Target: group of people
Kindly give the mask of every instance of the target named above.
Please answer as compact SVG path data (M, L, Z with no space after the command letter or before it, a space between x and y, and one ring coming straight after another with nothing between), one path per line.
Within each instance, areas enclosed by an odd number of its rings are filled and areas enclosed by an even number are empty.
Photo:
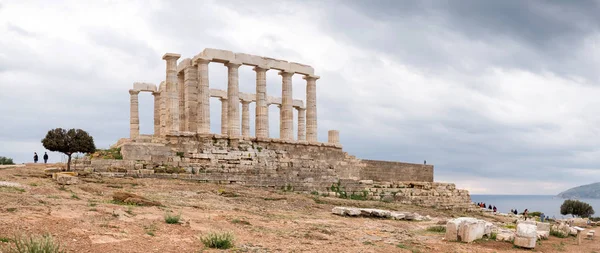
M491 204L487 205L485 204L487 203L481 202L477 204L479 205L478 206L482 208L488 208L489 210L493 210L493 212L497 212L497 210L496 206L492 206Z
M46 151L43 157L44 163L47 163L49 157L48 156L47 152ZM35 163L39 162L38 161L38 156L36 152L34 152L34 158L33 156L34 162Z

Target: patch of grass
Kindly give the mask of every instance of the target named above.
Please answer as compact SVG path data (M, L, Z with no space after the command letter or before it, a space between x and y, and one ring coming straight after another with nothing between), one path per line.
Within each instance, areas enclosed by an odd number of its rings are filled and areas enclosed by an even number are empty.
M51 195L49 196L48 197L48 198L57 199L61 198L60 197L55 195Z
M184 156L184 152L176 152L176 156L177 156L181 158L185 157Z
M114 210L113 209L112 215L114 218L118 218L120 216L117 212L116 214Z
M355 200L367 200L368 198L368 191L365 190L360 193L357 194L353 192L350 196L350 199Z
M133 211L133 207L131 206L129 206L127 210L124 212L128 213L128 214L133 216L134 215Z
M374 243L370 241L364 241L363 244L366 245L374 245Z
M96 208L92 208L90 209L88 210L90 211L94 211L95 212L98 210Z
M286 184L283 188L282 186L282 190L285 192L292 192L294 191L294 187L290 184Z
M166 213L165 216L165 222L168 224L178 224L180 222L181 216L180 214L176 215L171 215L170 213Z
M422 252L417 249L414 249L410 246L409 246L402 244L398 244L397 247L403 249L409 250L413 253L419 253Z
M516 229L516 225L514 224L508 224L503 226L505 227L503 228L512 229Z
M318 196L316 197L314 197L312 198L315 203L318 204L323 204L326 202L322 201Z
M17 208L7 208L6 210L9 212L16 212Z
M426 229L426 231L438 233L445 233L446 231L446 227L444 226L431 226Z
M144 227L145 233L151 236L155 236L155 233L157 229L155 224L150 224L152 225L146 226Z
M25 192L25 189L23 188L12 186L0 186L0 191L15 192Z
M248 221L241 219L236 218L231 221L234 224L248 225L252 225Z
M58 189L62 191L67 191L67 188L63 185L61 185Z
M494 240L494 242L497 238L497 233L492 232L490 235L489 239Z
M20 237L13 239L14 246L9 249L9 252L14 253L62 253L67 251L62 250L60 244L55 242L53 238L49 235L45 235L43 236L36 236Z
M565 244L564 242L560 242L560 244L552 244L553 248L557 251L565 251Z
M13 241L9 238L3 237L0 237L0 242L7 243Z
M91 207L93 207L97 206L97 203L95 202L91 202L91 200L89 204L87 204Z
M227 249L232 248L234 244L233 242L234 238L232 234L230 233L225 233L219 234L215 233L211 233L206 236L201 238L201 242L207 247L210 248L223 249Z
M30 183L29 185L33 187L35 187L39 185L36 183Z
M311 191L311 193L309 194L317 196L319 195L318 191Z
M75 199L79 200L80 199L76 194L72 192L71 195L71 199Z

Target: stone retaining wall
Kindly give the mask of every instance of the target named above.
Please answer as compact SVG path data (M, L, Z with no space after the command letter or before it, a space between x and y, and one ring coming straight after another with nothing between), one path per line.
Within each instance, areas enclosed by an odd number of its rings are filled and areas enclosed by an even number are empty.
M378 181L414 181L433 182L433 165L427 165L407 163L386 161L368 160L363 159L362 162L365 166L360 170L360 178L362 179Z

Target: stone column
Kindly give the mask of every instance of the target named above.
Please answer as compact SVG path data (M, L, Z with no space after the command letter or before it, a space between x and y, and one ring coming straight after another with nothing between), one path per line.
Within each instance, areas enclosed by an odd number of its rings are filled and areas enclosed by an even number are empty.
M316 93L316 80L320 78L317 76L308 76L302 77L307 81L306 96L306 117L307 121L306 126L306 135L307 141L312 142L317 142L317 116Z
M268 138L269 135L268 130L268 107L266 99L267 98L266 85L266 72L268 69L268 67L257 66L252 70L256 71L256 98L255 121L255 136L258 138Z
M197 118L198 116L198 77L197 68L194 66L189 66L184 69L184 98L185 124L185 131L193 132L197 132L198 128L197 124L198 122Z
M152 94L154 97L154 136L156 137L160 136L160 117L161 119L160 110L160 91L156 91L158 92L152 92Z
M337 130L329 130L328 133L328 142L334 144L339 144L339 131Z
M221 134L224 135L228 135L228 102L226 98L220 98L222 110L221 113Z
M167 106L168 95L165 82L164 81L160 84L159 88L160 94L160 126L161 131L160 132L161 136L165 136L168 131L168 127L167 122L168 121Z
M141 92L137 90L129 90L130 98L130 138L133 139L137 138L139 135L139 111L138 94Z
M209 78L208 67L210 60L205 58L199 57L195 59L197 65L198 81L199 82L198 87L198 133L205 134L210 134L210 99Z
M292 80L293 72L286 72L282 71L278 74L282 76L282 101L280 113L281 128L280 129L280 138L286 140L293 140L293 124L292 89Z
M279 123L280 135L279 139L282 139L281 134L282 125L281 114L282 110L282 106L281 104L277 104L277 107L279 111L280 117Z
M238 70L242 63L234 62L230 62L224 65L228 67L228 85L227 89L228 109L228 129L227 133L229 137L240 137L240 126L239 103L239 89Z
M185 86L184 88L185 81L185 77L183 72L179 72L177 76L178 80L177 89L178 94L179 114L179 131L187 131L186 127L187 123L186 124L187 120L185 112L185 103L186 105L185 96Z
M250 135L250 128L249 123L250 125L249 118L249 107L250 101L241 100L242 106L242 136L245 137L249 137Z
M179 94L178 89L177 65L177 61L181 55L177 54L168 53L163 56L163 58L166 62L166 86L167 92L166 91L167 102L167 126L166 133L179 131L180 123L179 103L178 98Z
M298 141L305 141L306 139L306 120L305 116L306 110L307 109L298 107L297 109L298 115L297 138Z

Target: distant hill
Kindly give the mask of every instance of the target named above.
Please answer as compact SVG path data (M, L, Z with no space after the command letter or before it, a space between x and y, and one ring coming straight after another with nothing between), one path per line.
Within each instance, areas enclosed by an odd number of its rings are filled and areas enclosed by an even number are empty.
M600 199L600 182L596 182L598 183L587 184L589 185L584 185L572 188L560 193L556 196L566 198L589 198Z

